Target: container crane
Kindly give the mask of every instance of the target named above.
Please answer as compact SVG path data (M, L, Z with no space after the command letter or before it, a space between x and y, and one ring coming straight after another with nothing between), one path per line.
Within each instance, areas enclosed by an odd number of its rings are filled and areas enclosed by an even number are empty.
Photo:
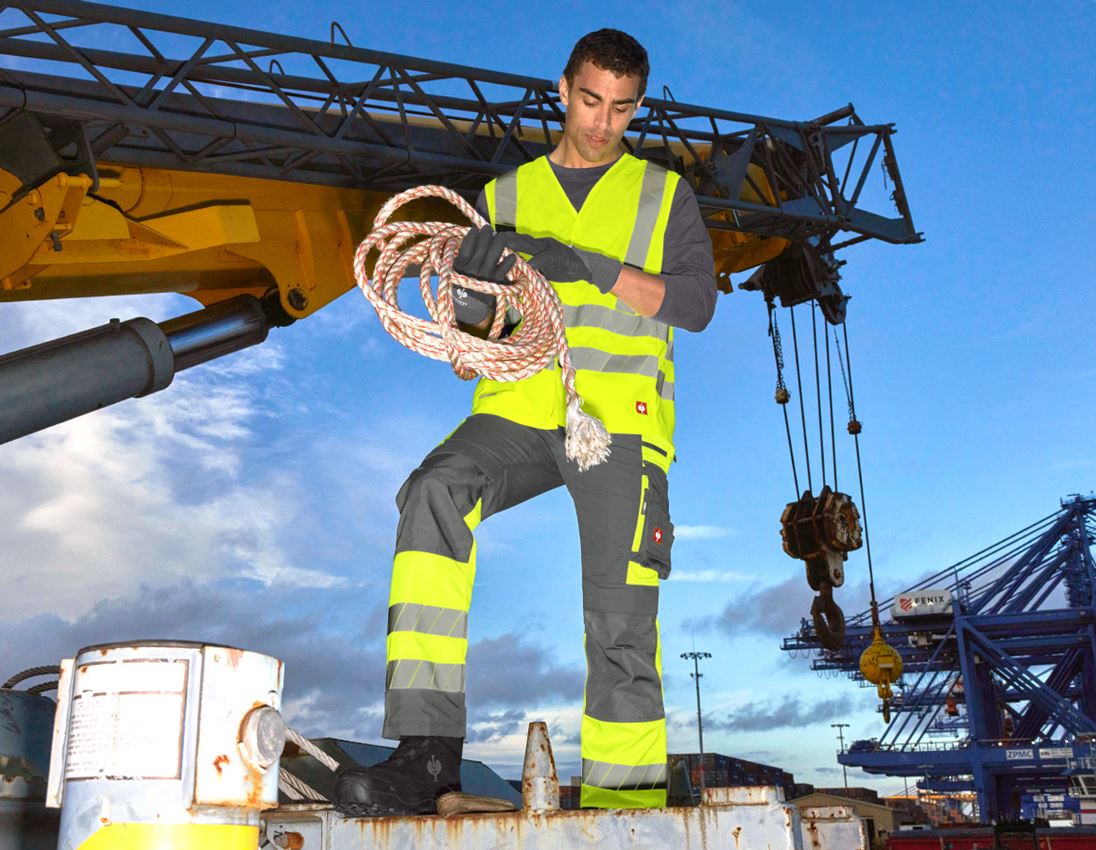
M1096 540L1096 497L1071 496L1061 502L1061 509L925 579L880 604L891 612L885 628L900 652L906 671L892 705L894 716L878 741L857 741L838 761L876 774L923 777L922 788L938 792L976 791L980 816L986 821L1020 817L1022 797L1068 790L1074 773L1073 786L1096 788L1091 768L1096 729L1096 564L1092 548ZM804 620L799 632L783 640L783 650L815 653L810 666L820 672L840 672L860 680L859 655L871 640L870 611L849 619L845 646L838 650L823 649L812 623Z

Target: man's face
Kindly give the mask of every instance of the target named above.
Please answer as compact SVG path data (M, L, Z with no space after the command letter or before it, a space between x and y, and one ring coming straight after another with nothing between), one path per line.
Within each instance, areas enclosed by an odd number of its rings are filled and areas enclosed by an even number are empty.
M619 155L618 147L628 125L642 102L639 96L639 78L635 76L618 77L613 72L601 69L587 60L574 75L573 83L569 85L565 77L560 77L559 88L561 99L566 109L565 136L587 165L599 165L613 160Z

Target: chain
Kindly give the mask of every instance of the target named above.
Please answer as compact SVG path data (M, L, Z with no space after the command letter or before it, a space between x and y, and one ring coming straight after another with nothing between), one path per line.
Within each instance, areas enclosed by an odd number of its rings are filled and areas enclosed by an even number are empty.
M849 387L844 360L838 335L835 326L834 331L834 344L840 372L847 402L850 422L855 421L855 412L853 400Z
M774 312L774 305L769 301L769 334L772 339L777 373L777 383L776 387L778 394L782 391L786 391L786 385L784 380L783 371L785 366L783 354L782 343L779 329L775 321Z

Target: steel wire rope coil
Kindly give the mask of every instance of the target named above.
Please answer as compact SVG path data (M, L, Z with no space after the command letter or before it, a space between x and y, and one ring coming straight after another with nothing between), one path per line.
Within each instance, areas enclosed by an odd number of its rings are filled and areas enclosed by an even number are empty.
M400 206L423 197L439 197L454 205L478 228L487 223L464 198L444 186L430 185L408 189L390 198L375 217L372 231L360 244L353 259L357 284L376 311L383 327L395 340L411 350L436 360L448 361L456 375L466 381L478 376L511 383L529 377L559 360L567 407L565 452L583 471L605 460L609 454L610 436L601 422L581 410L582 401L575 388L575 374L566 340L562 303L551 284L519 255L508 277L511 284L499 284L466 277L453 270L452 265L468 226L442 222L388 221ZM496 311L486 339L480 339L458 328L451 291L457 285L496 297ZM400 282L414 265L419 267L419 289L431 320L422 319L402 311L397 300ZM508 309L514 308L522 315L522 323L505 339L500 338ZM378 251L372 280L366 275L365 260L373 249ZM435 273L438 281L436 295L430 281ZM506 248L504 256L515 253Z
M59 666L55 665L47 665L28 668L14 675L0 685L0 689L12 689L18 684L28 679L46 675L59 676L61 671Z

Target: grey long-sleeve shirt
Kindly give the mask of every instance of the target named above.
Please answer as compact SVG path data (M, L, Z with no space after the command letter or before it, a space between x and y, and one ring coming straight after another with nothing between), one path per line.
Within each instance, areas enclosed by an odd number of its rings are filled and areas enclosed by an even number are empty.
M683 178L678 181L671 207L664 238L663 267L659 275L665 283L665 298L654 318L667 324L691 331L701 331L708 325L714 313L717 292L711 241L703 222L692 188ZM549 161L553 171L575 209L579 210L595 184L614 163L588 168L566 168ZM481 191L476 206L481 215L488 217L485 193Z

